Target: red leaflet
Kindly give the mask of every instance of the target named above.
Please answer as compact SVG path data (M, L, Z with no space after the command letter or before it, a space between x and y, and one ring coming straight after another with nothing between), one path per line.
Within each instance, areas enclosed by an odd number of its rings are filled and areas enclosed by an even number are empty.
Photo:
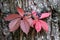
M37 22L36 23L35 28L37 32L41 31L41 25L39 21Z
M35 25L36 23L34 19L32 24Z
M48 32L48 24L44 21L40 20L41 25L43 29L47 32Z
M30 19L26 19L30 26L32 26L33 21L32 18L28 18Z
M33 20L33 23L31 24L35 25L36 25L36 24L38 21L38 19Z
M21 8L17 7L18 8L16 8L18 12L22 17L24 14L24 10Z
M24 20L21 20L20 27L24 33L28 34L30 27L28 23Z
M36 25L36 22L37 21L33 20L31 28L32 27L33 29L34 25Z
M17 14L11 14L4 18L6 20L4 21L9 21L19 17L21 16Z
M39 18L42 19L48 17L52 14L50 13L42 13L41 17Z
M16 18L18 19L12 20L9 24L9 28L10 32L12 32L18 29L19 25L20 21L19 23L20 19L21 18Z

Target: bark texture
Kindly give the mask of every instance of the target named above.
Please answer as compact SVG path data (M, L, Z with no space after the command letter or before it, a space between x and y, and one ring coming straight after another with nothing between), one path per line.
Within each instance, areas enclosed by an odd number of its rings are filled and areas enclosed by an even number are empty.
M48 24L49 25L49 30L48 33L45 33L44 31L42 31L38 33L36 32L36 30L32 28L30 29L30 31L28 35L26 35L25 33L22 32L22 30L20 28L14 32L12 33L8 31L10 29L8 28L8 23L10 23L8 21L4 21L3 17L5 17L7 15L11 13L16 13L17 12L15 7L17 6L17 4L19 5L20 2L20 7L23 8L24 10L29 10L25 8L28 7L29 4L28 4L29 1L27 0L25 1L25 0L18 0L16 1L16 0L0 0L0 40L60 40L60 27L59 26L60 26L60 6L59 5L60 5L60 1L57 1L55 0L57 2L55 2L51 0L47 0L49 5L48 6L53 5L51 6L51 16L49 18L48 17L46 21L47 21ZM56 3L56 5L53 4ZM59 3L58 5L57 3ZM19 3L16 2L19 2ZM54 3L53 3L54 2ZM52 4L51 4L52 3Z

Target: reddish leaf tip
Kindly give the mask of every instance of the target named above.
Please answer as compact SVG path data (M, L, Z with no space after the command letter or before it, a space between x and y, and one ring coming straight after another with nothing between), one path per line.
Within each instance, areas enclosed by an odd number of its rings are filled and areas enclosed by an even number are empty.
M48 32L48 24L44 21L40 20L41 25L43 29L47 32Z
M20 15L23 16L24 14L24 10L22 8L16 7L17 10Z
M26 34L28 34L30 27L26 21L22 20L21 19L20 27L22 31Z
M19 18L21 16L17 14L10 14L6 17L4 17L5 22L6 21L10 21L16 18Z
M41 22L40 24L39 20L37 20L35 26L35 30L36 28L37 33L41 31Z
M40 19L46 18L50 16L52 14L49 12L47 13L42 13Z

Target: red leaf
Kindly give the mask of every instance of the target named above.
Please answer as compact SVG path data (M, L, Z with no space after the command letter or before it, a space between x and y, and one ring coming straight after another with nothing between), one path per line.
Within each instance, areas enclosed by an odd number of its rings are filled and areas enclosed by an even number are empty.
M20 19L21 18L16 18L18 19L12 20L9 24L9 28L10 32L12 32L18 29L20 22L19 23Z
M17 7L18 14L19 13L22 17L24 14L24 10L21 8Z
M32 26L33 20L32 18L28 18L30 19L26 19L29 25Z
M33 21L32 26L33 28L35 24L36 26L36 21L34 20Z
M41 24L38 20L38 22L36 22L35 28L37 32L41 31Z
M50 13L42 13L41 17L39 18L42 19L48 17L52 14Z
M41 25L43 29L47 32L48 32L48 24L44 21L40 20Z
M36 23L35 19L34 21L33 19L33 25L37 24Z
M6 20L4 21L9 21L19 17L21 16L17 14L11 14L4 18Z
M28 34L30 27L28 23L24 20L21 20L20 27L24 33Z
M32 25L36 25L36 24L38 21L38 19L37 19L33 20L33 21Z

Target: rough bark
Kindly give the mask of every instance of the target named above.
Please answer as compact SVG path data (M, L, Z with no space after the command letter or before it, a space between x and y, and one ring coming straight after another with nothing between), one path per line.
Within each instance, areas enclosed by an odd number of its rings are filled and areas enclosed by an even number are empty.
M60 39L60 29L59 31L60 27L59 28L60 22L59 24L60 20L60 13L59 15L60 11L55 12L53 9L51 12L52 14L51 15L48 19L47 17L47 22L49 26L49 30L48 33L42 32L44 31L37 33L32 27L31 29L28 35L27 35L24 33L22 31L19 27L19 29L12 33L9 32L8 24L9 22L4 21L3 17L4 17L9 14L12 13L16 13L15 7L18 5L15 4L15 0L4 0L0 0L0 3L2 2L4 5L4 3L8 4L8 6L4 6L2 5L2 7L0 8L2 12L2 14L0 11L0 40L60 40L59 37ZM22 4L21 5L20 7L24 9L25 11L27 6L28 8L28 4L27 0L26 1L22 0L18 0L21 2L18 2ZM7 10L9 10L9 11L5 11ZM53 4L52 6L54 7ZM7 3L5 2L7 1ZM59 23L58 21L59 19ZM25 4L25 2L26 2L26 3ZM60 7L59 6L59 8L60 8ZM6 7L6 10L5 9ZM55 8L55 10L56 10L56 9ZM0 4L0 5L1 5L1 4Z

